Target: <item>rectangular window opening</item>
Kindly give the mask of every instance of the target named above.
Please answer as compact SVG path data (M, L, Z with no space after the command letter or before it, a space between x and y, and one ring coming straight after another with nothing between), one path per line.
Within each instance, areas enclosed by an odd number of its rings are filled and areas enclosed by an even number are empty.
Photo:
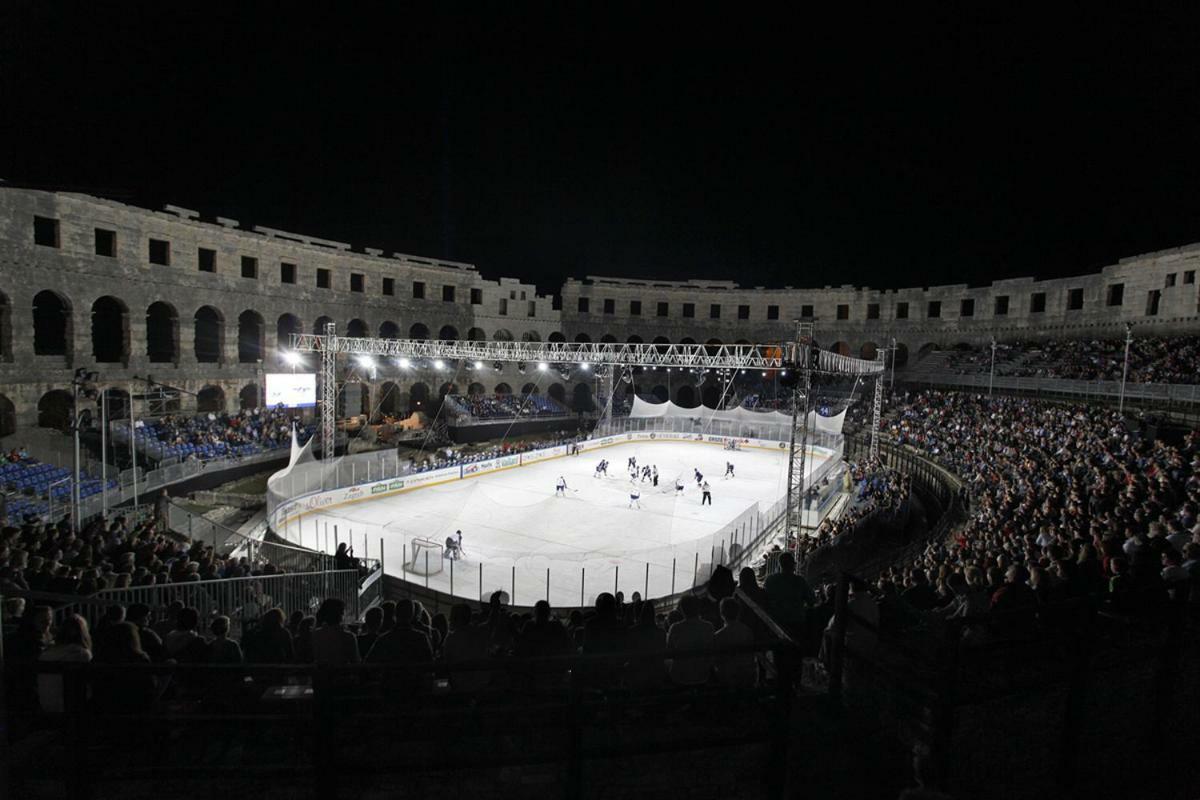
M95 254L100 256L109 257L116 257L116 235L115 231L100 228L96 228L94 232L95 234Z
M37 245L55 248L60 247L59 230L59 221L56 219L38 216L34 216L33 220L34 236L34 243Z

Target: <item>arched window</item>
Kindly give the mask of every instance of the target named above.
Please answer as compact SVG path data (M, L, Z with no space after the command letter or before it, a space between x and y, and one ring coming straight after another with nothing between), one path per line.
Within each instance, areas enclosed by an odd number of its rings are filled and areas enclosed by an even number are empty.
M210 306L201 306L194 314L194 354L199 363L219 363L224 341L224 318L218 310Z
M256 363L262 360L265 323L261 315L252 310L245 310L238 316L238 363Z
M547 340L549 342L565 342L566 340L565 335L558 331L554 331L548 335Z
M522 341L529 342L541 342L541 335L535 330L527 330L522 335Z
M549 386L547 392L548 396L565 407L566 405L566 394L565 387L560 383L554 383Z
M409 333L409 338L415 340L428 340L430 336L429 328L425 324L417 322L410 326Z
M71 310L68 301L62 296L50 290L42 290L33 299L34 351L35 355L62 356L68 354L68 341L70 337L70 326Z
M280 315L277 321L277 336L276 345L278 355L291 350L291 335L302 333L301 321L297 316L287 313Z
M257 383L250 383L243 387L239 393L239 408L242 410L255 409L261 406L260 400L261 396L260 390Z
M0 394L0 437L6 437L12 435L16 432L16 417L15 406L7 396Z
M498 329L493 335L493 341L508 342L514 341L513 334L506 329Z
M428 407L430 390L428 386L421 381L412 385L409 392L409 409L410 413L421 411L429 411Z
M685 408L692 408L696 406L695 390L692 386L686 385L676 388L676 404Z
M868 341L861 345L859 357L865 360L873 360L877 357L878 351L877 345L873 342Z
M394 322L390 321L386 321L380 324L378 336L381 338L388 339L401 339L399 326Z
M146 347L148 360L152 363L179 363L179 335L177 310L171 305L162 301L158 301L148 306L146 314Z
M334 320L327 316L321 316L314 322L313 331L313 335L326 335L326 326Z
M512 390L510 385L502 382L495 387L494 393L498 395L508 395L512 394Z
M91 313L91 328L93 357L97 363L121 363L127 361L128 351L128 317L127 308L123 302L111 296L102 296L93 303Z
M574 387L573 394L573 409L575 412L582 413L593 411L595 407L593 402L591 388L587 383L579 383Z
M71 429L72 397L70 393L61 389L57 389L44 393L38 401L38 427L52 428L66 433Z
M487 333L481 328L473 327L468 330L467 339L472 342L487 342Z
M448 324L441 327L439 334L439 341L457 341L459 336L457 329L453 326Z
M346 328L346 336L352 338L367 338L369 335L369 329L367 325L363 320L355 318L349 321Z
M202 388L199 392L197 398L197 411L200 413L223 413L226 409L226 403L224 390L220 386L209 385Z
M574 341L577 343L590 343L591 341L590 337L585 333L578 333L575 337Z

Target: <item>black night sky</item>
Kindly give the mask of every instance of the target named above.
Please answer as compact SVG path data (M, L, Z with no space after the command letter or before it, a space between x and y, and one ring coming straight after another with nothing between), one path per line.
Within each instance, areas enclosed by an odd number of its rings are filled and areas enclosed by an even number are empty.
M3 14L0 177L23 184L78 188L141 204L173 203L260 224L387 249L475 262L486 276L519 276L553 290L565 277L591 274L739 280L745 286L856 284L891 287L1081 273L1132 254L1200 241L1200 30L1182 3L1099 17L1094 3L1018 15L1007 6L936 4L936 10L838 17L775 13L742 4L704 12L691 5L464 3L376 18L330 6L316 14L297 4L80 5L14 0Z

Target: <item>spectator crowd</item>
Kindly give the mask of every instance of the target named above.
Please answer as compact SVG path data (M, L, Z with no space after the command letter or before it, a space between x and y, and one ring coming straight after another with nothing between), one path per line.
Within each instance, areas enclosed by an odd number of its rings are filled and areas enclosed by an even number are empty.
M1096 381L1120 381L1124 369L1125 339L1085 340L1052 340L997 344L995 375L1013 377L1065 379ZM1196 366L1200 361L1200 336L1136 337L1130 343L1128 381L1133 383L1160 384L1194 384L1200 381L1200 373ZM950 354L948 364L958 374L987 374L991 368L991 347L986 346L972 349L957 349Z
M460 416L464 415L483 420L490 420L558 416L568 415L570 412L559 402L548 396L531 393L527 395L499 394L447 395L446 400Z
M876 586L879 596L900 598L908 610L962 616L1035 608L1062 600L1092 596L1117 613L1152 613L1173 600L1194 599L1200 571L1200 432L1191 430L1170 444L1133 428L1112 408L953 392L926 391L898 394L884 422L885 433L899 444L916 448L955 471L965 481L969 500L969 515L948 540L931 542L918 556L885 572Z

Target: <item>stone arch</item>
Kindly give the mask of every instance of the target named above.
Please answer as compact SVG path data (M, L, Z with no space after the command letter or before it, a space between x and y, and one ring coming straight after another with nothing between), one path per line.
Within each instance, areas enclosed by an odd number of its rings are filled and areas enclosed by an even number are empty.
M220 386L212 385L207 385L199 390L197 397L197 411L200 413L223 413L226 409L226 399L224 390Z
M369 328L367 324L364 320L358 318L354 318L347 323L345 336L352 338L365 338L369 337Z
M470 327L467 333L467 340L473 342L487 342L487 334L482 328L476 327Z
M641 336L635 335L631 335L627 338L626 342L630 344L640 344L644 342Z
M971 352L974 348L970 343L961 341L954 344L952 350L960 352Z
M15 407L11 400L5 395L0 394L0 437L6 437L12 435L16 432L16 416Z
M364 381L350 380L342 384L337 396L337 418L355 417L361 415L368 414L370 410L370 388Z
M51 428L67 433L71 426L73 400L70 393L62 389L56 389L44 393L39 400L37 405L38 415L38 427Z
M513 334L508 329L499 329L494 333L492 337L494 341L507 342L514 341Z
M51 290L42 290L33 297L34 347L34 355L61 356L68 355L71 336L71 326L72 310L69 301L63 296Z
M430 337L429 327L419 322L411 324L409 331L409 338L416 340L428 340Z
M409 394L409 412L428 411L428 406L430 391L429 386L422 382L417 382L410 387Z
M574 341L577 343L590 343L591 339L589 335L582 332L575 335Z
M455 326L447 324L442 326L439 332L438 339L441 341L457 341L459 338L459 332Z
M152 363L179 363L179 323L177 310L169 303L162 301L156 301L146 308L146 352L148 360Z
M439 388L439 399L441 399L448 395L459 395L459 389L456 383L450 382L444 382Z
M261 361L263 356L265 325L263 318L258 312L249 309L242 312L238 318L238 363L257 363Z
M512 391L511 387L508 383L502 382L495 387L494 394L499 395L511 395Z
M574 387L573 394L573 402L572 407L575 412L582 413L593 411L595 407L593 400L591 386L587 383L579 383Z
M389 320L381 323L378 330L378 337L386 339L400 339L400 327L394 322Z
M675 401L676 405L686 408L693 408L697 405L695 388L689 385L685 384L676 388L675 397Z
M903 367L908 363L909 355L909 351L907 345L903 343L896 343L892 358L895 367Z
M652 388L651 393L657 402L664 403L669 400L669 392L666 386L661 385L657 385Z
M656 336L653 340L653 344L656 345L659 353L666 353L668 349L669 341L665 336Z
M291 335L302 333L302 324L300 319L295 315L288 313L284 313L278 317L276 328L276 347L277 353L281 354L286 351L291 347Z
M709 356L715 356L723 345L723 341L717 338L710 338L706 343L706 351Z
M541 337L538 331L532 330L527 330L522 335L521 340L527 342L541 342Z
M878 347L873 341L868 341L863 343L860 349L859 358L866 360L875 360L878 354Z
M249 383L242 388L239 392L239 409L243 411L261 407L261 393L258 383Z
M844 341L837 341L828 349L832 352L844 356L850 356L851 352L849 344Z
M554 331L549 334L547 338L547 342L557 342L561 343L566 341L566 337L562 332L558 331Z
M479 396L485 394L486 391L484 385L478 382L472 382L468 387L468 396Z
M719 402L721 393L719 388L715 385L710 383L702 387L700 392L701 402L704 406L715 409Z
M128 309L124 302L110 295L106 295L98 298L91 306L91 325L92 355L97 363L123 363L128 361L129 321Z
M224 342L224 316L214 307L205 305L198 308L194 315L193 323L194 327L194 353L197 361L201 363L220 363Z
M693 338L689 337L683 337L679 343L685 345L693 345L697 343Z
M938 348L937 344L932 342L928 342L922 345L921 345L918 351L918 360L923 359Z
M385 381L380 388L380 397L378 410L381 414L396 415L401 413L400 402L400 397L401 393L397 383L390 381Z
M539 394L539 389L535 383L530 382L523 385L521 391L521 395L535 395Z
M602 343L617 343L618 341L617 337L612 334L604 334L599 341Z
M547 391L549 397L565 407L566 403L566 393L564 385L557 382L550 385Z
M120 388L106 387L102 393L103 401L107 407L105 414L110 422L116 420L128 419L130 410L130 400L128 392Z
M313 335L325 335L326 331L325 329L328 324L334 321L331 317L323 315L318 317L314 323L313 330Z

